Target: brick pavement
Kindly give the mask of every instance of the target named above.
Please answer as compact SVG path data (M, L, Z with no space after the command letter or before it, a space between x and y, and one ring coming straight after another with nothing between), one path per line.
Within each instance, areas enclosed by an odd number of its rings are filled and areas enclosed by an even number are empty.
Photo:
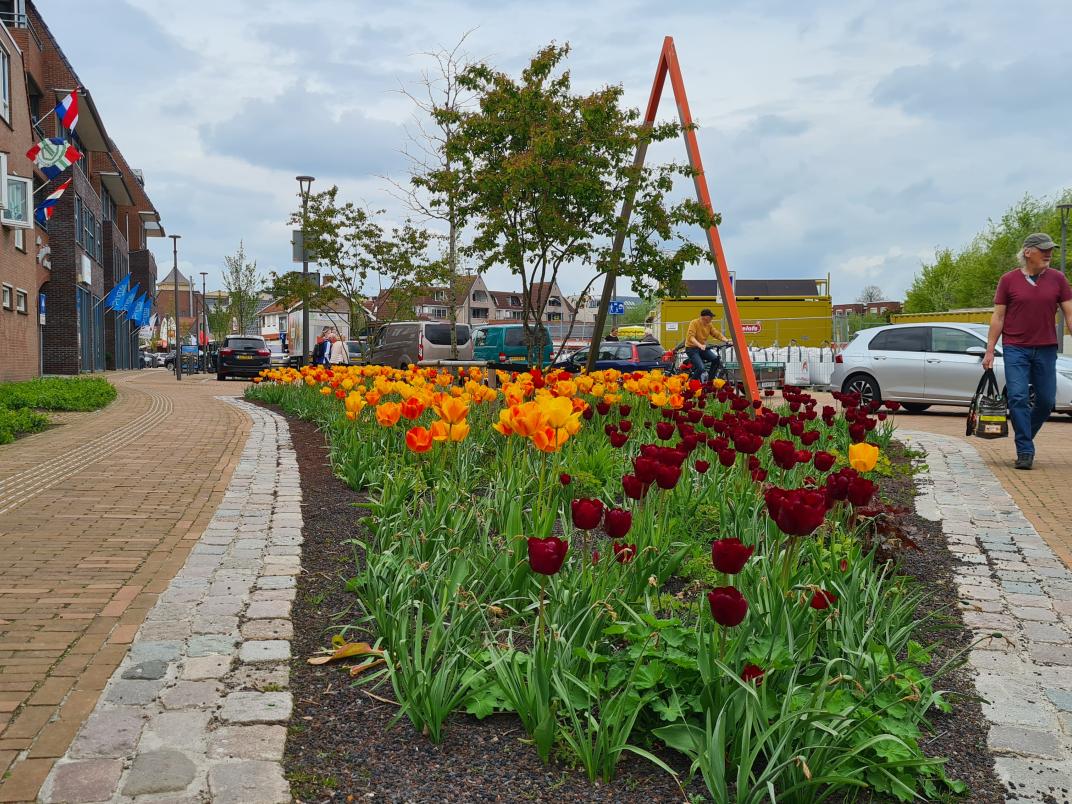
M1036 459L1032 471L1018 471L1013 468L1015 453L1012 438L988 440L964 437L966 408L936 406L923 413L915 414L900 412L894 416L898 429L954 436L970 444L978 452L984 463L995 475L1023 513L1053 551L1068 567L1072 568L1072 528L1069 524L1072 478L1072 417L1063 414L1051 416L1036 440ZM815 393L823 404L832 404L829 394Z
M249 430L249 418L215 396L241 394L245 383L220 383L194 374L180 383L163 370L109 374L119 391L118 399L100 412L63 415L62 425L0 448L0 669L0 802L33 800L56 759L63 754L126 652L147 612L183 564L223 496Z

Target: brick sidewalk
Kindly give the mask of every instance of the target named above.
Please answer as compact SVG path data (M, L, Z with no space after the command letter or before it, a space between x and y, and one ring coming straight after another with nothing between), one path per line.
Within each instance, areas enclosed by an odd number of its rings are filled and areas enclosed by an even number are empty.
M101 412L63 415L63 425L0 448L0 611L0 802L33 800L57 757L61 757L125 653L147 612L181 566L221 500L250 428L248 418L214 396L241 394L245 384L194 375L179 383L165 371L144 371L108 375L119 391L119 398Z
M1036 459L1032 471L1018 471L1013 468L1015 451L1012 438L989 440L964 437L966 408L936 406L923 413L915 414L900 412L896 415L897 428L903 430L914 430L958 437L974 447L985 463L1012 497L1020 509L1053 551L1068 567L1072 569L1072 529L1069 524L1072 477L1072 417L1063 414L1051 416L1036 440ZM828 394L816 393L823 405L833 403Z

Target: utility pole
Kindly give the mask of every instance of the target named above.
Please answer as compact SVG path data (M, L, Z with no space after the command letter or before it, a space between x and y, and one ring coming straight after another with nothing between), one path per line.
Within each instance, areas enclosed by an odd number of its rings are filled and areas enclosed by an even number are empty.
M181 381L182 377L181 348L179 318L179 303L178 280L177 257L177 242L181 235L169 235L173 242L173 283L174 301L175 323L176 327L175 334L175 363L176 379Z
M306 234L309 195L314 177L305 175L295 177L298 182L302 201L302 326L302 352L301 365L306 365L310 354L310 345L311 341L309 308L308 299L308 283L309 279L308 262L308 252Z
M208 333L207 326L206 295L206 282L207 272L199 272L202 277L201 322L200 320L202 336L199 339L199 349L201 346L201 341L204 341L201 359L201 372L206 373L208 369L207 356Z

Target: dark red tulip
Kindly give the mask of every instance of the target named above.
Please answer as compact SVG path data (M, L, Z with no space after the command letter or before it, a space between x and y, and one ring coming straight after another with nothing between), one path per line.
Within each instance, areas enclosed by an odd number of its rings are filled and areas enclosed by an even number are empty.
M656 484L661 488L665 490L673 489L677 484L681 475L681 470L679 466L675 466L663 464L659 464L656 474Z
M755 681L757 686L761 685L764 677L765 671L761 668L754 664L748 663L744 667L740 675L741 679L746 683Z
M805 430L800 437L801 443L805 446L809 446L813 444L821 437L821 433L816 430Z
M561 485L566 486L570 485L572 481L572 477L566 473L560 473L559 478Z
M634 475L627 474L622 477L623 490L626 496L632 499L640 500L644 497L650 485Z
M619 563L628 563L637 555L637 548L635 544L630 544L613 542L612 547L615 558Z
M582 413L582 417L586 420L591 420L594 415L594 410L591 406L587 406Z
M824 610L836 603L838 599L837 595L833 592L825 590L816 590L811 598L810 603L811 608L818 610Z
M738 452L746 454L754 454L759 450L763 443L762 437L747 432L739 431L733 438L734 446Z
M620 416L624 417L628 417L631 413L631 406L623 404L619 406L619 412Z
M761 467L761 463L757 456L753 455L749 455L747 461L747 467L750 471L754 471Z
M782 532L788 535L806 536L816 530L824 521L827 508L825 495L821 492L804 489L787 490L778 488L768 488L764 495L769 514Z
M874 482L862 477L856 477L849 481L848 485L846 499L854 506L862 506L867 504L873 497L876 487Z
M627 443L629 434L615 431L615 432L609 435L608 439L612 447L620 449Z
M790 433L794 436L800 437L804 431L804 422L794 419L789 422Z
M606 415L610 411L610 405L605 402L601 402L596 405L597 412L601 415Z
M694 464L694 469L700 474L705 474L710 467L710 462L702 460L697 460Z
M894 412L898 411L901 407L901 403L894 401L885 401L885 406L889 411Z
M867 430L866 426L858 422L849 425L848 430L852 443L857 443L862 442L866 439Z
M718 451L718 458L721 465L728 468L733 466L736 461L736 453L734 450L726 448Z
M646 484L650 484L654 482L659 462L652 458L642 455L634 458L634 470L636 477Z
M794 443L790 441L781 439L777 439L770 443L770 448L773 460L775 464L784 470L791 470L797 462L797 451Z
M674 435L675 429L672 423L668 422L658 422L656 426L656 433L659 439L664 440L669 440Z
M754 482L759 483L763 483L768 478L768 473L766 469L758 469L752 470L751 475Z
M624 537L630 530L632 523L632 513L627 510L615 508L608 508L604 515L604 527L608 536L612 539L618 539Z
M701 419L701 422L704 427L709 428L713 425L717 418L710 414L704 414Z
M841 572L846 572L848 568L848 563L847 559L842 558L839 563L839 568Z
M728 574L738 574L755 551L753 547L745 546L736 536L715 540L712 544L712 563L717 571Z
M733 586L715 587L707 594L712 615L716 622L725 627L735 627L743 621L747 613L748 603L739 590Z
M771 388L768 388L764 389L764 396L769 397L775 396L774 395L775 391Z
M531 570L544 575L553 575L559 572L565 559L568 548L568 542L553 536L542 539L530 536L527 541L528 547L528 556Z
M631 431L633 426L633 421L625 419L619 422L618 426L621 432L627 433Z
M832 467L836 459L834 455L824 451L819 451L814 454L813 459L813 463L816 469L821 472L826 472Z
M592 561L593 565L598 564L600 557L600 553L597 551L593 551L592 556Z
M602 518L604 507L602 501L597 499L579 498L571 501L571 511L574 526L582 530L591 530L598 526Z

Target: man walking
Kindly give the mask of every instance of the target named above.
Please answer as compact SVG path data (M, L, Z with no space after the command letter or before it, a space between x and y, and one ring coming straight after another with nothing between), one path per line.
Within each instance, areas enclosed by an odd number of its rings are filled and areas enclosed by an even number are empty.
M1010 417L1015 436L1016 456L1015 469L1032 469L1035 450L1033 440L1055 406L1057 338L1055 318L1058 307L1063 311L1067 330L1072 334L1072 288L1062 272L1049 267L1055 244L1047 233L1027 235L1017 256L1019 267L1002 275L997 287L985 354L982 363L984 369L992 369L997 339L1002 337L1003 359ZM1031 388L1036 396L1033 409L1030 398Z
M699 379L704 369L705 362L710 364L710 374L714 373L718 367L719 359L718 354L707 345L709 340L727 341L727 337L714 327L712 323L714 315L711 310L704 308L700 313L699 317L691 321L688 327L685 340L686 354L692 367L690 378Z

